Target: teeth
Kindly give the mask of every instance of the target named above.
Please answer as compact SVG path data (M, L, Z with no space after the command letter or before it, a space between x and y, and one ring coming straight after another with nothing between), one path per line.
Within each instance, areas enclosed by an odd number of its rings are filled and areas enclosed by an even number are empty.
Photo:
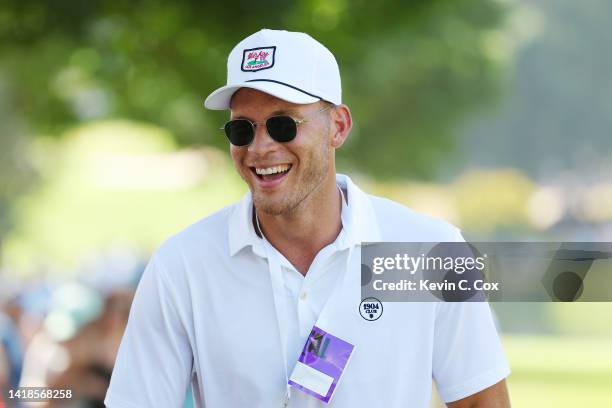
M281 165L272 167L262 168L255 168L256 172L256 174L261 175L269 175L284 172L290 169L290 165L284 164L286 165Z

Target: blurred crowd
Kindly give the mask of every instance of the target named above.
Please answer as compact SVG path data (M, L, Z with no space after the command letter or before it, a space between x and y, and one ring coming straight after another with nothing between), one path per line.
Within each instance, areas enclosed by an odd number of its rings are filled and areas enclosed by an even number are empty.
M139 259L123 257L121 261L105 259L93 262L78 278L61 280L43 279L16 282L0 275L0 396L0 407L58 407L83 408L104 407L103 401L109 382L118 348L126 325L133 296L144 265ZM8 397L8 391L19 387L46 387L59 390L71 390L73 398L43 402L16 402Z

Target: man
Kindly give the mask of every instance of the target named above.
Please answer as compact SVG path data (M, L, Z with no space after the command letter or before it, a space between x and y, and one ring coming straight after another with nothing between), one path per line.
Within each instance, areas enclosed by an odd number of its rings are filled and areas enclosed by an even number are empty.
M156 407L179 407L191 381L197 406L216 407L325 407L320 389L333 396L330 407L428 407L433 379L449 407L509 407L504 379L509 371L486 303L387 303L382 316L375 321L364 320L358 312L360 300L360 244L367 241L462 241L459 231L448 224L421 216L396 203L365 194L347 177L335 173L335 150L341 147L351 131L352 119L348 106L342 104L339 69L330 51L306 34L262 29L239 43L228 56L228 85L212 93L204 103L208 109L231 109L231 120L224 126L235 167L251 190L237 203L201 220L166 241L153 256L139 285L106 400L109 408ZM324 374L298 358L306 342L312 347L321 328L332 342L327 353L341 359L335 374ZM341 357L333 343L340 342L348 347ZM316 349L322 360L327 352Z

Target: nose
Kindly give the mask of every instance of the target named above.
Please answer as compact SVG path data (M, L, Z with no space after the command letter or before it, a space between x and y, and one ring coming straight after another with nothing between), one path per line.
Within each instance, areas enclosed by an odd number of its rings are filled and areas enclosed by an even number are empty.
M259 123L255 125L255 133L254 138L252 142L248 147L248 152L256 156L263 156L270 152L275 151L278 146L278 142L271 138L267 130L265 123Z

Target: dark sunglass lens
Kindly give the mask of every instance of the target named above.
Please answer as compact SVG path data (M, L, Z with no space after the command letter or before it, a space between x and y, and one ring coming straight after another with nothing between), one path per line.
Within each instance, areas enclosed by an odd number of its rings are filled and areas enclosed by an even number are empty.
M248 120L238 119L227 122L224 129L227 136L230 141L230 143L236 146L245 146L251 143L253 139L254 135L254 131L253 126Z
M279 142L288 142L292 140L296 137L297 130L297 126L295 122L291 117L287 116L276 116L268 119L266 123L267 129L270 136L275 140Z

